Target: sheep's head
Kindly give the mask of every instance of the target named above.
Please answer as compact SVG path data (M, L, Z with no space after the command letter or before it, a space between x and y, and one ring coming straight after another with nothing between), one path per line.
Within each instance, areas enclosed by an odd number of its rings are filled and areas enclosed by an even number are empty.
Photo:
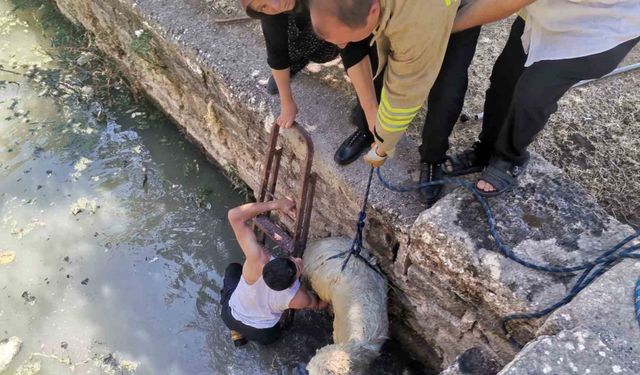
M309 375L340 375L365 374L371 362L378 356L378 352L354 343L348 343L346 344L339 344L331 345L321 348L311 360L307 366Z

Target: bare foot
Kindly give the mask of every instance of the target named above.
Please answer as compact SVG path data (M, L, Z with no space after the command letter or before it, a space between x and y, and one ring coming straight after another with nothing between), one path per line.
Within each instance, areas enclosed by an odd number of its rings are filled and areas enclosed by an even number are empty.
M476 188L481 191L489 193L490 192L496 191L496 190L492 185L487 182L483 180L479 180L476 185Z

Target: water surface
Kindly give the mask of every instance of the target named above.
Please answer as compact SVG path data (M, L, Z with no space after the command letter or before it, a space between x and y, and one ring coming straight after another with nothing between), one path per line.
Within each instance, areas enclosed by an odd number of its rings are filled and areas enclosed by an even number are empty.
M9 373L28 365L40 367L42 375L81 374L295 374L318 348L330 342L330 323L325 315L314 313L297 314L295 327L277 344L264 348L253 344L235 350L220 319L218 302L224 268L229 262L242 262L241 252L226 221L227 209L246 201L216 166L211 165L162 114L145 102L123 101L114 106L96 94L101 88L92 86L96 55L81 55L74 69L70 69L60 60L69 57L51 46L51 35L43 32L39 19L32 16L32 11L13 12L13 3L0 0L0 209L0 251L15 254L15 260L0 267L0 338L18 336L25 342ZM406 366L396 354L387 353L371 372L383 374L401 373Z

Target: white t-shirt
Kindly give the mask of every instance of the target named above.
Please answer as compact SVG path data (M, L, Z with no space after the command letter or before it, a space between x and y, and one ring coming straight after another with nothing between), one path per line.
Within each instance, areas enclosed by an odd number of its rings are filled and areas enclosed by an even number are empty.
M522 39L524 50L528 55L525 66L529 66L536 62L544 60L556 60L583 57L603 52L613 48L620 44L640 36L640 0L538 0L526 7L526 24Z
M288 309L290 303L300 287L300 283L297 279L291 287L282 291L275 291L268 287L261 276L253 285L248 285L243 275L229 301L229 305L233 317L244 324L259 329L270 328L276 325L279 321L284 311Z

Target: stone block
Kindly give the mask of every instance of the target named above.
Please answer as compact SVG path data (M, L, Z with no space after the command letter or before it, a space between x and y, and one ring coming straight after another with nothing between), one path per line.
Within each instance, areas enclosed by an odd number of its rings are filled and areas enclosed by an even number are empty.
M14 359L20 351L22 346L22 340L19 338L14 336L4 340L0 340L0 374L4 373L4 372L11 364Z
M636 355L635 360L611 347L605 343L600 335L587 329L577 329L568 331L562 331L554 336L542 336L525 347L512 362L505 367L499 374L504 375L585 374L605 374L609 375L622 374L638 374L638 360Z

